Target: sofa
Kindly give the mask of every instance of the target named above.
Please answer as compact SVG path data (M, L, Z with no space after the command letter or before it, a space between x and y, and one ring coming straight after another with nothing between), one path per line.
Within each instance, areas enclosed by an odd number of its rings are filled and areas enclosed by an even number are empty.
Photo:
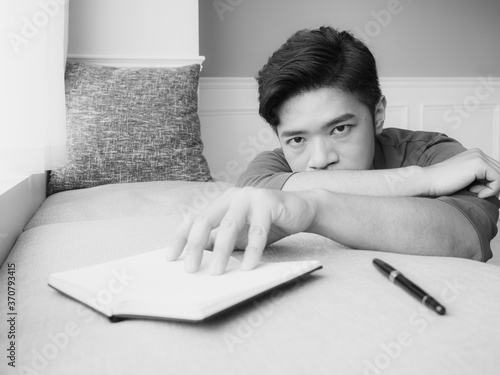
M116 322L49 287L48 280L51 274L161 249L169 245L179 224L188 216L197 213L233 184L212 179L199 137L200 125L196 114L199 66L191 65L187 68L136 68L98 67L71 61L66 72L66 93L68 120L68 165L51 172L47 189L48 197L28 223L0 270L3 362L2 373L47 374L379 374L499 374L500 324L500 266L457 258L418 256L377 252L370 249L353 249L318 235L302 233L288 237L266 248L262 261L319 260L324 267L312 275L240 305L206 321L194 323L144 319L133 319ZM447 315L439 316L392 284L373 267L372 260L376 257L386 260L443 303L447 309ZM158 82L158 86L144 84L144 80ZM242 252L235 251L234 256L241 259Z

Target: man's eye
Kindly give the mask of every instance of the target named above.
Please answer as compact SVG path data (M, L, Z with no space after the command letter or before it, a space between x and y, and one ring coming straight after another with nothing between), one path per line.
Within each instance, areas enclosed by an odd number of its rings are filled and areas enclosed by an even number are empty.
M347 132L350 128L350 126L348 125L341 125L336 127L332 130L332 134L339 134Z
M306 140L302 137L295 137L288 140L288 144L293 145L297 145L304 142Z

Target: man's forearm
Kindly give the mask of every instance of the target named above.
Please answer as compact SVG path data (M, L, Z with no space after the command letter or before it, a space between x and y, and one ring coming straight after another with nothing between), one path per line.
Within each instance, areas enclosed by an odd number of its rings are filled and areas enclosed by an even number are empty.
M381 197L359 196L333 193L325 190L317 190L309 192L317 208L316 219L308 231L325 236L348 246L359 249L368 249L398 253L426 255L454 256L480 260L482 257L479 239L474 229L468 220L455 208L441 201L429 198L399 197Z
M326 170L307 172L300 172L293 175L288 179L282 189L284 191L298 191L314 189L326 189L336 193L357 195L403 197L426 195L425 187L422 183L422 168L417 166L404 167L404 168L380 170Z
M476 194L481 198L491 197L500 194L500 163L477 149L472 149L463 152L441 162L424 167L412 166L394 169L380 170L323 170L308 172L299 172L289 177L281 190L288 191L300 191L318 188L338 193L360 195L399 197L431 197L451 195L465 188Z

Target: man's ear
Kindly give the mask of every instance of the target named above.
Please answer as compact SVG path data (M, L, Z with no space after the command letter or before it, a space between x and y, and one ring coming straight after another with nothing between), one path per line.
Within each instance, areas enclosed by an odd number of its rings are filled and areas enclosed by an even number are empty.
M382 132L384 124L386 114L386 110L387 102L385 96L382 95L380 100L378 104L376 105L374 114L374 118L375 134L379 134Z

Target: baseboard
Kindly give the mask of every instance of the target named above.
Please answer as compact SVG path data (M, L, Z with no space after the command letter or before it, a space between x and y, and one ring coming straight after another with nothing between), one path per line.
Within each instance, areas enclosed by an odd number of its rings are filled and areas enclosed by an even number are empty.
M138 56L98 55L76 54L69 54L66 61L85 62L83 63L121 67L175 67L192 64L202 64L205 59L205 56Z

